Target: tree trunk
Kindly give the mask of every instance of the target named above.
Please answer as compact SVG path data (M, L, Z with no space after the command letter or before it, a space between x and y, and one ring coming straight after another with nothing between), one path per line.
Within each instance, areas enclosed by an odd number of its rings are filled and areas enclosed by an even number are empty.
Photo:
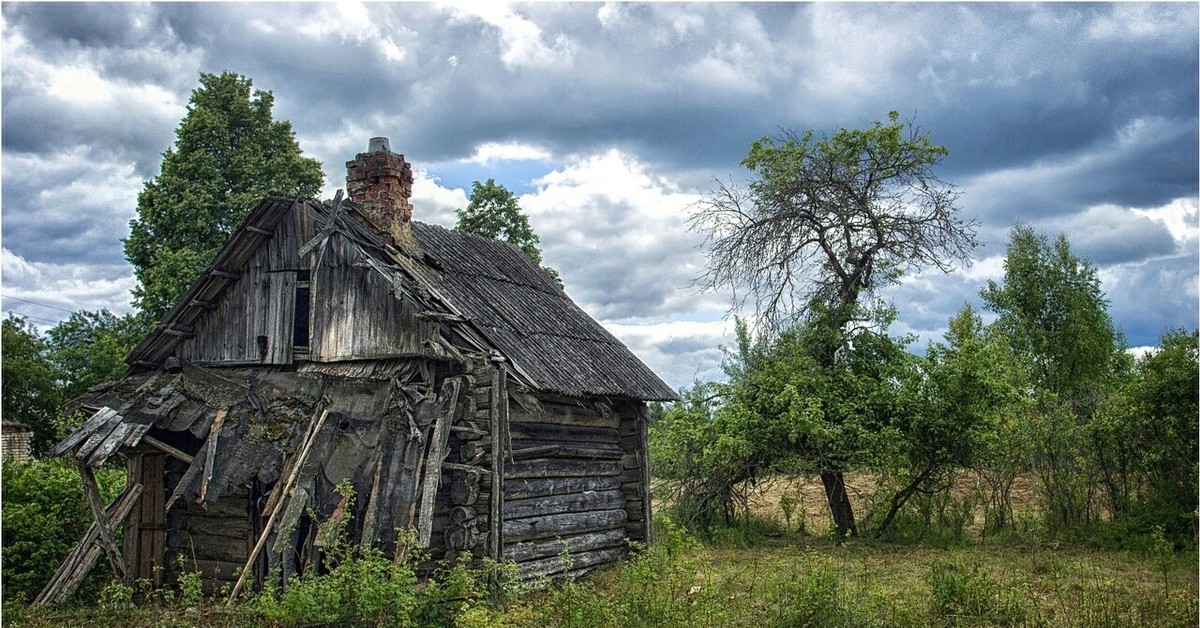
M823 471L820 475L825 491L831 514L836 530L838 542L850 536L857 536L858 532L851 504L846 491L843 472L839 471Z

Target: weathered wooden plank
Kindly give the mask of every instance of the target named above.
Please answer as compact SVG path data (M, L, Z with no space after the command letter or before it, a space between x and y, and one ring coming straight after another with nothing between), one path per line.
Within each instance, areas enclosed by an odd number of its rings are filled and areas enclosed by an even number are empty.
M135 424L120 422L87 458L87 462L88 466L95 468L108 459L124 442L130 433L137 425Z
M194 461L194 457L153 437L149 436L142 436L141 442L170 455L183 462L190 465Z
M619 432L614 428L556 424L547 422L535 423L514 421L510 426L510 432L514 441L525 439L531 440L574 441L594 443L618 444L620 440Z
M573 554L566 558L556 557L530 561L518 564L519 570L519 577L523 580L529 580L552 575L570 570L577 570L620 561L628 553L624 547L614 547Z
M586 476L584 477L560 477L511 479L507 481L504 487L505 498L517 500L552 495L590 491L605 491L620 488L622 479L618 476Z
M88 502L92 512L94 521L97 525L101 546L108 558L114 574L117 578L126 584L130 584L126 567L120 549L114 541L112 530L109 525L109 520L100 496L99 491L92 468L80 461L78 465Z
M220 408L217 411L209 432L207 452L201 483L197 499L198 502L204 502L207 491L207 487L213 476L215 460L220 436L227 413L227 408Z
M511 542L517 542L624 527L627 517L624 509L566 513L517 519L507 519L501 524L503 538Z
M512 414L512 422L529 423L547 423L578 426L616 429L620 422L620 417L614 413L606 417L592 407L555 402L543 401L541 405L545 413L530 412L521 406L515 407Z
M642 520L641 539L648 547L652 542L652 513L651 472L651 463L648 446L648 434L649 412L645 404L640 404L639 409L639 415L636 421L639 432L639 442L637 450L640 474L639 483L641 494L642 506L641 510ZM628 506L626 510L631 512Z
M97 541L99 537L99 526L94 522L88 530L31 604L36 606L47 603L63 603L75 590L89 572L102 551ZM120 525L132 510L143 490L142 484L134 483L129 485L105 511L106 520L110 529Z
M492 462L491 485L494 489L502 487L505 477L505 462L503 454L500 405L502 396L507 397L502 388L504 381L499 368L492 368L489 373L491 377L491 385L488 390L488 412L491 461ZM502 560L504 536L503 526L499 523L502 518L502 508L504 496L502 490L492 490L489 502L489 521L494 522L488 529L488 546L489 556L498 562Z
M438 400L439 410L434 429L432 440L427 449L421 492L421 501L418 512L417 539L420 547L429 547L432 533L431 526L435 499L441 480L443 463L448 452L449 427L457 407L462 382L455 377L446 380L442 387L442 397Z
M225 605L231 604L236 598L247 574L252 571L251 567L270 535L274 521L284 503L288 500L283 497L278 497L275 501L274 506L268 518L261 535L249 555ZM290 473L285 483L276 487L276 490L282 489L281 495L290 496L293 485L297 476L307 459L308 455L316 436L320 431L329 413L328 409L323 409L314 425L310 423L308 431L305 435L305 444Z
M64 453L85 440L117 414L115 410L108 407L103 407L91 416L87 421L51 450L50 457L56 457Z
M517 461L510 464L505 471L505 478L537 478L560 477L610 476L621 475L623 469L620 461L612 460L558 459L534 459Z
M626 500L623 492L619 490L609 490L605 491L590 491L516 500L506 500L503 509L504 519L514 519L534 516L573 512L621 509L625 507Z
M614 445L607 445L584 446L561 444L546 444L512 450L510 458L514 461L541 458L573 458L593 460L620 460L624 455L621 449Z
M572 554L603 548L623 546L625 537L624 530L617 528L538 541L529 541L510 544L505 546L504 557L506 561L521 562L558 556L565 552Z

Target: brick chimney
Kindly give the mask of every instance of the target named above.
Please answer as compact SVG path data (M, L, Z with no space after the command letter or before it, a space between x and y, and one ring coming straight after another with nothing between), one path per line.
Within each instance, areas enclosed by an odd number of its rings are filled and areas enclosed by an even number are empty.
M412 193L413 177L411 166L402 156L391 152L388 139L384 137L370 138L368 152L357 154L355 159L347 163L346 185L350 199L358 205L364 215L381 230L396 235L406 227L412 218L413 208L409 201Z

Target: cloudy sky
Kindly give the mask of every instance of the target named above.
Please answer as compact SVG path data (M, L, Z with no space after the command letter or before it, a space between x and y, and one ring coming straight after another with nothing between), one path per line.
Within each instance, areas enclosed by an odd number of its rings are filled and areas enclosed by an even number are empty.
M142 183L155 176L200 72L236 71L276 96L275 119L290 119L302 149L325 166L325 199L344 186L345 162L383 135L416 166L416 219L450 226L473 181L492 178L515 192L541 238L546 262L559 270L570 295L675 387L717 375L721 344L729 344L728 294L697 293L691 282L703 272L702 236L685 228L691 206L720 181L745 182L739 163L752 140L785 129L831 131L864 126L896 109L951 150L938 173L961 188L961 211L979 222L983 246L973 266L949 275L918 273L888 293L901 313L895 330L939 341L950 316L1001 274L1006 233L1017 220L1049 234L1066 233L1075 249L1099 267L1114 319L1133 346L1153 345L1167 328L1198 325L1198 97L1198 17L1196 4L520 4L47 4L3 3L2 139L3 308L46 326L81 308L127 312L134 281L121 249Z

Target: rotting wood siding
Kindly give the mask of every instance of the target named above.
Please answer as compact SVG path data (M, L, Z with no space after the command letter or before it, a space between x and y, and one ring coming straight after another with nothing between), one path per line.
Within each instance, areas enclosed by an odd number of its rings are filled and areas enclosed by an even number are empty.
M354 244L340 234L333 234L323 253L320 266L312 271L312 337L309 360L324 362L376 359L396 357L438 357L438 327L435 322L419 319L414 304L399 295L400 287L371 267Z
M365 263L358 247L336 231L304 259L299 254L300 249L324 228L323 218L306 204L294 204L276 226L268 245L257 248L243 269L223 269L240 275L188 332L193 335L179 343L176 356L195 363L209 365L290 364L298 360L326 362L404 357L438 357L438 324L418 318L415 305L399 296L393 281ZM295 334L297 308L307 308L308 333ZM297 303L297 283L307 280L309 284L307 303ZM307 353L295 344L297 338L308 337Z

